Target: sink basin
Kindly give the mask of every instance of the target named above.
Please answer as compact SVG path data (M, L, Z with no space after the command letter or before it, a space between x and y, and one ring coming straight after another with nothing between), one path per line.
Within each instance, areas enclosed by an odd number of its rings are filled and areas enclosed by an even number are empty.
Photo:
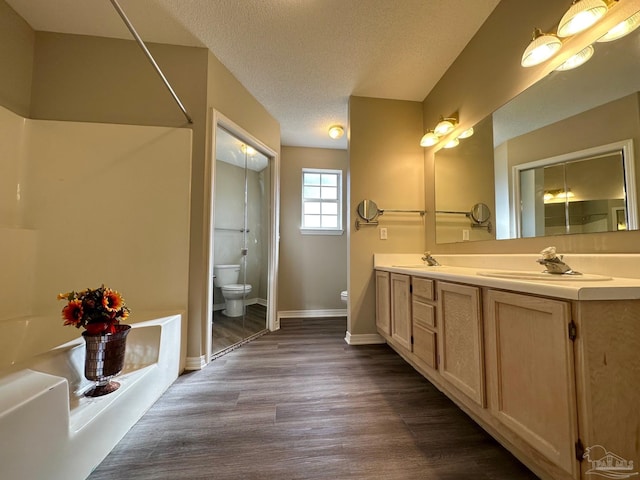
M432 266L425 264L408 264L406 265L392 265L392 267L399 268L433 268L437 266Z
M576 274L572 275L568 274L551 274L543 272L523 271L480 271L476 273L481 276L507 279L520 280L556 281L604 281L611 280L611 277L592 274Z

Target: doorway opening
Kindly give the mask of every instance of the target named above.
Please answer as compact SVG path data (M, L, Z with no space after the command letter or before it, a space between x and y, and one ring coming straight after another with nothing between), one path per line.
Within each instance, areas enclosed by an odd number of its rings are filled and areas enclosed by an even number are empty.
M220 115L214 113L212 150L211 201L208 282L208 304L206 310L208 329L208 358L213 359L268 331L275 329L275 274L277 262L277 245L275 236L277 221L277 155L241 129Z

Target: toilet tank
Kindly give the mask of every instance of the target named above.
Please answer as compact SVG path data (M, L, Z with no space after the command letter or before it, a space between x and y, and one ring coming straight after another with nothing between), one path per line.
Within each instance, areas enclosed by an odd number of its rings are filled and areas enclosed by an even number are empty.
M227 285L234 284L238 283L240 268L239 263L234 265L214 265L214 285L217 287L221 287Z

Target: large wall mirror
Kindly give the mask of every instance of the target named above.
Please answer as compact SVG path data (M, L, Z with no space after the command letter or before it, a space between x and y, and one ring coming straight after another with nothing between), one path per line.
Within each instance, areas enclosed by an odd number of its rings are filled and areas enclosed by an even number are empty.
M636 203L639 169L634 167L634 158L640 158L640 28L628 36L613 42L594 43L595 54L589 62L574 70L553 72L474 126L475 134L452 149L441 149L435 153L436 243L572 234L638 229ZM495 230L469 230L469 221L463 217L438 212L467 209L477 203L488 204Z

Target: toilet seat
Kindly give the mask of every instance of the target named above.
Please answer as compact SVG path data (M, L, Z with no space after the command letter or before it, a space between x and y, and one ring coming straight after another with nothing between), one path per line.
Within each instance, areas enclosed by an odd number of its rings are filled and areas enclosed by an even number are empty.
M248 284L231 284L221 287L222 292L223 291L234 292L242 293L243 292L248 293L252 290L252 286Z

